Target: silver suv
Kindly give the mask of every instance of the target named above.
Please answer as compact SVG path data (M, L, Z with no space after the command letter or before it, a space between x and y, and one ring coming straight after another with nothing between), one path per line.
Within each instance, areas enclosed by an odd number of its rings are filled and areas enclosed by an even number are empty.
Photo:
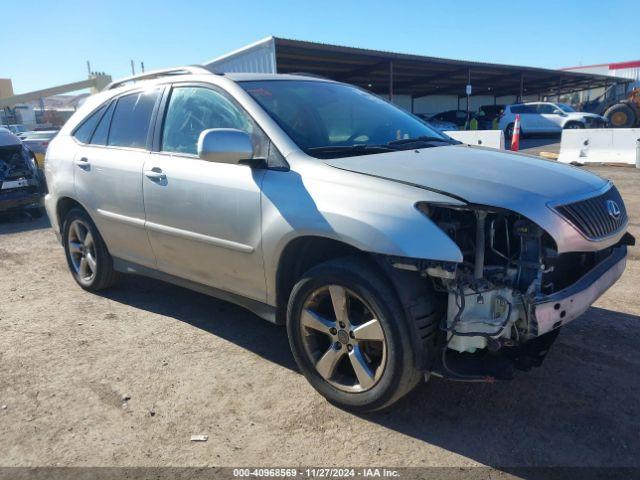
M433 375L461 381L491 381L511 378L516 370L526 370L540 364L562 325L578 317L623 274L630 237L624 203L614 185L584 170L522 155L460 144L405 111L361 89L334 81L295 75L214 74L199 66L129 78L88 99L52 142L46 155L47 212L65 250L70 271L80 287L93 292L113 285L120 273L142 274L191 288L244 306L268 321L286 325L295 361L312 386L333 403L358 412L382 409L408 393L421 379Z

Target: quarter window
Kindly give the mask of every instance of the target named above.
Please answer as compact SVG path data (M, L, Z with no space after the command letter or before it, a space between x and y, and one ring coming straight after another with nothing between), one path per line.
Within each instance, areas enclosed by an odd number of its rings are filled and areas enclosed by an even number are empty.
M158 90L140 92L124 96L118 99L113 115L109 132L107 145L111 146L115 146L135 148L145 148L147 144L147 138L149 130L152 113L159 94Z
M111 103L102 117L97 127L94 132L90 143L96 145L106 145L109 132L109 128L114 108L115 102L111 102Z
M89 143L95 129L98 123L102 117L108 106L104 105L86 119L75 132L73 136L79 141L83 143Z
M254 147L255 156L259 157L264 156L261 152L265 143L258 129L244 112L222 93L209 88L199 87L176 87L172 91L164 123L162 138L162 151L190 154L197 155L197 144L200 133L205 130L215 128L233 128L248 132L252 136Z

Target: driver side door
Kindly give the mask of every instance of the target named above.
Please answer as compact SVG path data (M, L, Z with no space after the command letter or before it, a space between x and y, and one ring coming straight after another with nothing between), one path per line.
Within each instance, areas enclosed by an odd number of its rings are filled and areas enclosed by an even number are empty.
M265 171L242 165L216 163L203 160L197 156L197 142L201 131L211 128L236 128L248 132L252 136L255 156L265 156L264 150L266 138L245 111L224 92L211 86L193 85L177 85L172 88L164 109L164 119L157 140L157 147L144 164L143 190L147 231L159 270L178 277L264 302L266 293L261 246L261 186Z
M562 118L559 114L555 113L557 109L555 105L548 103L540 103L537 107L537 111L539 115L540 131L549 133L552 132L556 132L561 130Z

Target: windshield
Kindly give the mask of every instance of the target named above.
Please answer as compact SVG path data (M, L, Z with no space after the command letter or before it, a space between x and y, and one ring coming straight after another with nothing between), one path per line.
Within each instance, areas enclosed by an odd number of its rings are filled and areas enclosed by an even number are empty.
M575 110L571 107L568 105L562 103L558 103L560 104L557 104L559 108L565 112L575 112Z
M328 82L296 80L239 81L242 87L257 101L303 151L317 158L326 158L339 155L352 154L380 153L399 149L447 145L455 142L407 112L369 93L349 85Z

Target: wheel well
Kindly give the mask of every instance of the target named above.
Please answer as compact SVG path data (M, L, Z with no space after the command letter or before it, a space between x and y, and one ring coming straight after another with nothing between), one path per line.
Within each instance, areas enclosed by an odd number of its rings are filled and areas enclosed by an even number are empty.
M56 211L60 232L62 233L64 219L69 211L74 208L79 208L86 211L82 205L74 199L67 197L62 197L58 202L56 207Z
M332 239L313 236L307 236L294 239L284 249L280 257L276 277L276 294L278 323L285 323L286 308L291 290L302 275L311 268L323 262L339 257L368 254L348 244Z
M574 124L585 125L585 122L583 121L575 120L571 120L567 122L566 121L565 128L569 126Z

